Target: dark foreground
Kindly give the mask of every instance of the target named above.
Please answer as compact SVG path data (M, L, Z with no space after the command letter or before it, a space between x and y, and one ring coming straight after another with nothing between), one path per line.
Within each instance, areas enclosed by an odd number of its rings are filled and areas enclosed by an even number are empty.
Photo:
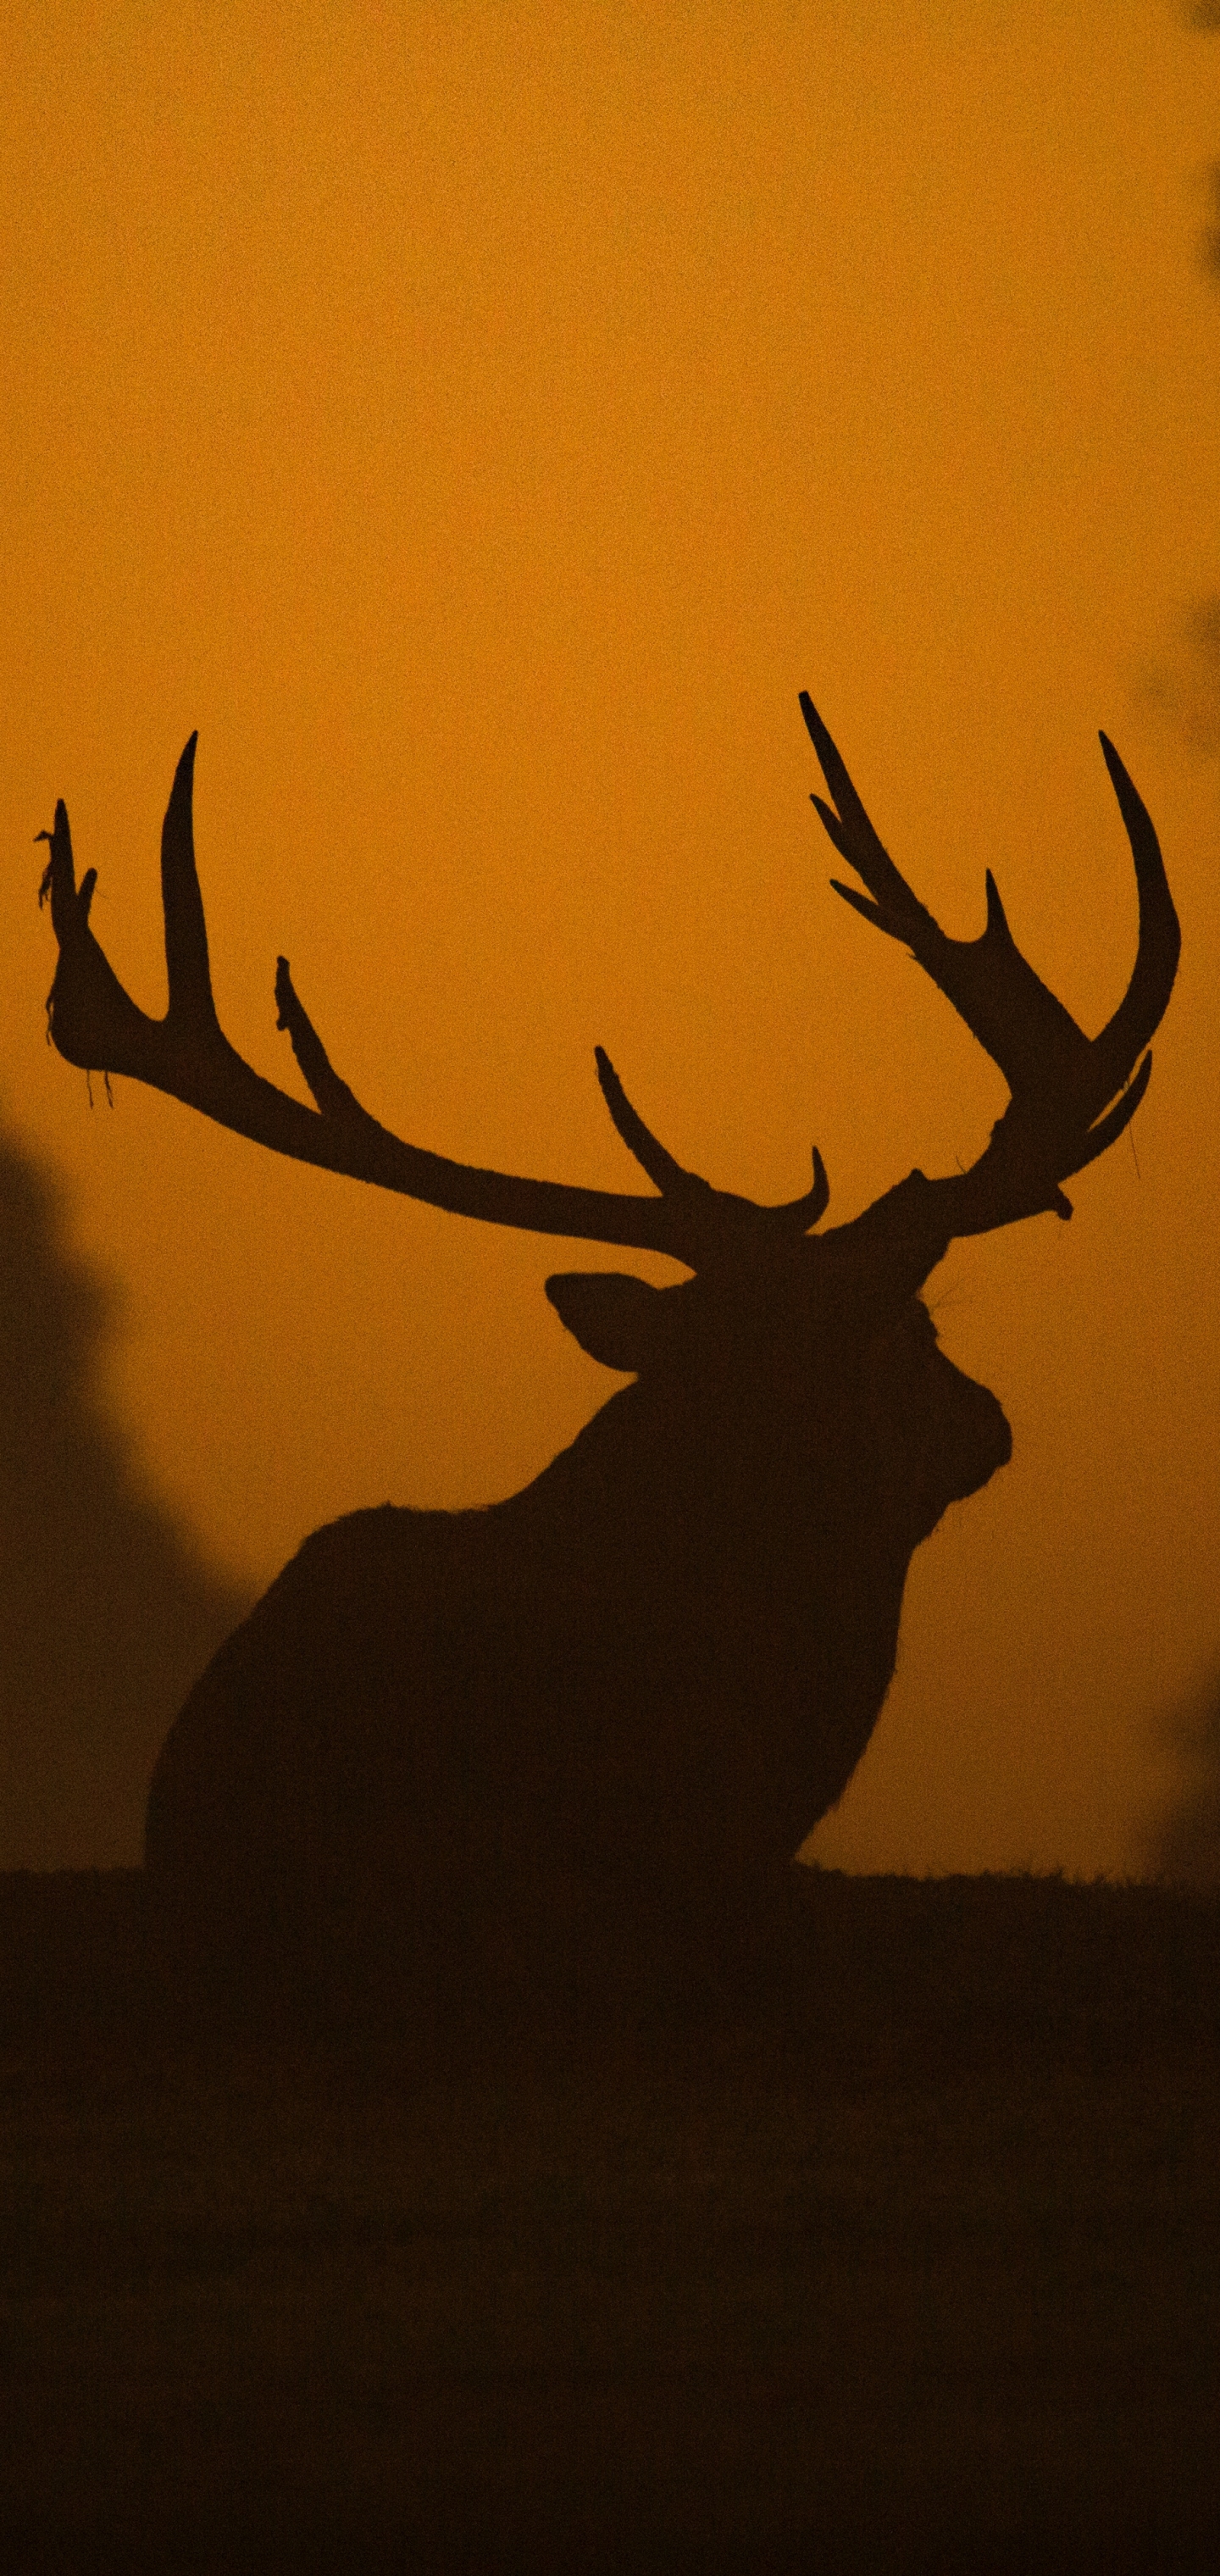
M201 2049L151 1997L141 1964L139 1877L0 1878L1 2565L21 2570L495 2570L1156 2568L1220 2565L1220 1907L1164 1892L1033 1880L869 1881L803 1873L775 1978L715 2013L530 2035L422 2056L409 2030L358 2046Z

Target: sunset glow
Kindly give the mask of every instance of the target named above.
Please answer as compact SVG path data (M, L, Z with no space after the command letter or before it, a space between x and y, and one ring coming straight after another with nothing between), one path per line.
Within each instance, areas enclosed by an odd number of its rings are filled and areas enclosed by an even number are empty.
M297 1087L272 995L280 951L338 1070L397 1134L465 1161L613 1190L639 1184L597 1092L595 1042L674 1155L722 1187L777 1201L805 1188L816 1141L841 1220L913 1168L948 1173L980 1151L1004 1086L939 993L833 898L798 690L812 689L892 853L948 930L974 934L991 865L1020 946L1091 1034L1116 1006L1136 951L1131 859L1095 737L1111 733L1157 824L1183 929L1183 966L1133 1133L1070 1189L1077 1211L955 1246L926 1292L946 1350L1000 1397L1014 1429L1014 1462L915 1558L893 1693L859 1774L811 1847L829 1866L1137 1872L1178 1776L1166 1721L1219 1664L1220 1303L1215 1291L1220 944L1217 838L1220 283L1205 247L1220 138L1220 46L1167 6L914 9L600 6L169 8L15 0L6 53L2 179L10 265L3 325L2 1125L66 1184L73 1243L124 1290L106 1395L156 1491L218 1572L252 1596L315 1526L361 1504L490 1501L533 1476L618 1383L557 1326L541 1282L573 1261L676 1278L675 1265L489 1229L274 1159L131 1083L93 1091L46 1046L42 1005L54 966L34 838L64 796L106 953L145 1009L164 1008L157 838L176 760L197 727L196 832L219 1013L236 1047L280 1084ZM137 1857L99 1795L96 1845L40 1843L43 1862Z

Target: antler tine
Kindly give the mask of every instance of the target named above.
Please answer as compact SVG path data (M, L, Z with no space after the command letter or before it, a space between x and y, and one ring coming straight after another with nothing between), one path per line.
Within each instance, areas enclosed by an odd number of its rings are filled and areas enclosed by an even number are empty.
M892 937L903 940L996 1063L1015 1092L1080 1062L1088 1043L1068 1012L1025 960L1013 941L993 875L986 871L987 920L983 934L975 942L951 939L913 892L881 844L828 731L805 692L801 710L840 812L834 812L817 796L811 798L835 847L856 869L877 900L871 904L854 889L832 879L834 890L866 919Z
M1109 1023L1092 1043L1097 1107L1102 1108L1127 1080L1133 1064L1158 1027L1173 989L1182 939L1157 836L1147 810L1114 746L1103 731L1098 737L1131 847L1138 891L1139 925L1137 957L1127 992Z
M179 1025L195 1024L201 1036L219 1034L211 983L206 923L196 864L193 837L193 774L198 735L193 731L178 762L162 832L161 870L165 945L170 1017Z
M650 1131L630 1101L606 1051L599 1046L594 1049L599 1083L615 1129L640 1165L671 1200L680 1204L684 1193L696 1207L714 1202L724 1213L734 1209L753 1232L763 1223L783 1234L802 1235L819 1221L829 1201L829 1182L817 1147L813 1149L813 1182L810 1190L795 1200L767 1208L733 1194L712 1190L704 1180L683 1168Z
M876 900L871 903L854 889L832 879L835 890L868 920L891 936L909 939L918 926L936 932L935 922L914 894L880 841L838 750L808 692L802 691L798 700L834 804L833 808L815 794L810 797L834 846L862 877Z
M663 1194L655 1198L615 1194L488 1171L439 1156L398 1139L371 1117L336 1072L296 992L286 959L278 960L275 990L280 1028L288 1032L297 1062L317 1105L311 1108L258 1075L233 1048L220 1029L212 995L205 916L194 857L192 799L196 736L192 735L178 763L162 836L162 881L169 1003L162 1021L144 1014L121 986L88 924L97 871L89 870L77 890L69 821L61 799L52 832L37 836L51 844L40 897L48 897L60 953L48 1005L50 1033L61 1055L77 1066L124 1074L169 1094L251 1141L287 1156L480 1220L541 1233L659 1251L697 1268L747 1224L814 1222L825 1206L815 1157L815 1190L790 1209L761 1209L685 1174L636 1117L610 1067L607 1096L621 1132Z
M600 1088L615 1128L633 1156L662 1193L693 1185L701 1190L710 1186L683 1168L647 1127L629 1099L606 1051L600 1045L595 1048L595 1060Z
M1102 746L1132 848L1139 896L1139 946L1127 995L1099 1037L1090 1041L1015 946L992 873L986 875L987 921L974 942L950 939L916 898L879 840L825 725L805 692L801 708L836 806L812 798L832 843L860 874L874 901L833 879L835 890L877 928L903 940L1004 1074L1012 1096L984 1154L970 1171L930 1183L917 1173L855 1222L862 1227L885 1211L904 1231L925 1230L931 1239L980 1232L1042 1210L1072 1214L1059 1184L1097 1158L1128 1124L1148 1086L1150 1057L1132 1081L1133 1068L1164 1014L1176 973L1181 937L1155 830L1123 764L1104 734Z

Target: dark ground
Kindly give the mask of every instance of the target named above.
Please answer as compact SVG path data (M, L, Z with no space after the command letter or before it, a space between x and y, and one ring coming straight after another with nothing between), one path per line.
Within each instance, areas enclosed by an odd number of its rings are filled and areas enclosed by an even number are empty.
M800 1872L789 1940L766 1987L702 2018L517 2037L425 2062L406 2030L375 2048L201 2049L157 2002L142 1973L139 1874L0 1877L0 2565L7 2570L471 2570L1187 2568L1220 2565L1220 1904L1163 1890L1030 1879L863 1880Z

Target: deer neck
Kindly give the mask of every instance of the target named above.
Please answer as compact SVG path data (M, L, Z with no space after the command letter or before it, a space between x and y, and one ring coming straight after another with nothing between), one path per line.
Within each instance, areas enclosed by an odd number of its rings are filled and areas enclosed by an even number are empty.
M804 1677L829 1657L892 1670L904 1579L913 1547L885 1512L869 1509L831 1460L822 1482L802 1464L750 1441L726 1451L714 1418L690 1435L656 1417L645 1387L636 1384L615 1395L523 1494L496 1509L535 1523L551 1549L558 1530L566 1584L586 1608L601 1596L620 1619L629 1599L649 1626L659 1621L722 1654L736 1643L742 1656L764 1652L777 1685L785 1668L804 1692Z

